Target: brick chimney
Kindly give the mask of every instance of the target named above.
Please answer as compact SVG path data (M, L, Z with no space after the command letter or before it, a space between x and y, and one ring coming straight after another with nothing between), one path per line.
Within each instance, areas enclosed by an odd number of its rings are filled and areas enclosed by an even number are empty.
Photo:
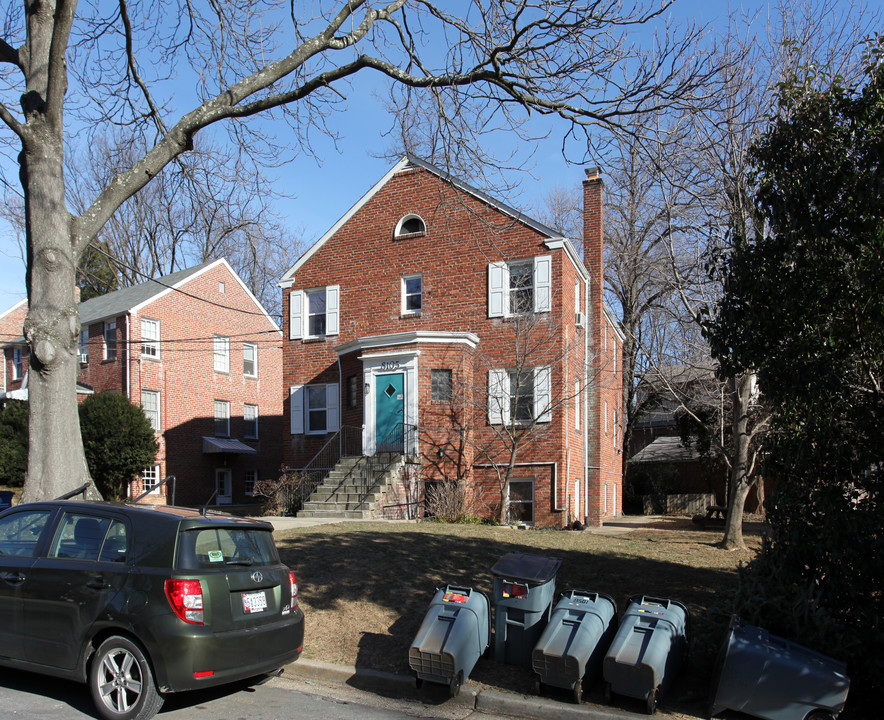
M601 332L603 327L604 253L603 192L603 182L600 176L600 167L593 167L585 170L586 178L583 182L584 206L584 263L590 275L588 305L588 313L594 347L600 347L602 339Z

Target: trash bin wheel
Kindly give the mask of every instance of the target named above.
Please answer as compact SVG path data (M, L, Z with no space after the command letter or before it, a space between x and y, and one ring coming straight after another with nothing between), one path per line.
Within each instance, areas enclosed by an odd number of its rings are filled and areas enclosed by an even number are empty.
M574 703L580 705L582 698L582 683L579 681L577 681L574 686L572 691L573 693L573 699Z
M646 698L646 713L649 715L654 715L656 708L656 690L652 689L648 694Z
M418 689L422 688L423 680L416 675L412 678L412 686L414 689Z
M612 686L610 682L604 682L604 699L605 703L610 705L612 701Z
M460 671L453 677L450 683L449 688L449 693L452 698L459 696L463 681L463 671Z
M534 682L534 686L535 694L542 695L543 689L543 685L542 681L537 677Z

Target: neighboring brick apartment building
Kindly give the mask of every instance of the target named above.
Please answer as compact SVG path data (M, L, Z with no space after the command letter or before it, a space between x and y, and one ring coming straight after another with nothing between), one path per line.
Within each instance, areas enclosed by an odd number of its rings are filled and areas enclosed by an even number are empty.
M129 488L132 496L155 487L168 475L176 476L175 503L187 505L247 503L254 482L278 477L281 460L282 366L281 331L226 261L221 258L80 303L79 385L100 391L122 392L143 409L158 433L159 450L155 466L146 469L143 479ZM169 502L172 488L167 485L148 498L156 502ZM12 348L6 350L8 372Z
M23 324L28 310L27 300L22 300L0 314L0 344L4 349L4 359L2 371L0 378L0 395L5 396L6 392L20 389L27 367L27 350L25 344L15 342L22 339Z
M586 265L566 238L422 160L409 155L400 161L295 263L282 279L285 328L283 380L289 396L284 407L290 421L282 459L289 468L302 468L341 427L360 428L364 455L397 448L419 462L420 486L460 481L472 511L496 517L503 501L511 520L559 527L576 520L595 524L620 513L622 490L620 451L622 380L619 363L623 337L603 302L602 183L595 171L584 181ZM509 442L500 439L526 430L508 486L501 487L498 473L507 463Z

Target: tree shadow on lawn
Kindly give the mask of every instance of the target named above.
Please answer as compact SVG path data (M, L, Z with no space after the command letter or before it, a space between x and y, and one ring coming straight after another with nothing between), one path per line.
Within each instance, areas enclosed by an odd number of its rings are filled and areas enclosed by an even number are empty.
M499 528L476 528L473 534L452 527L451 532L421 531L421 525L383 527L326 526L333 530L286 534L277 540L283 560L296 571L302 598L312 609L351 612L367 603L383 609L385 617L396 618L382 627L362 627L350 660L355 666L408 674L408 651L437 588L449 584L471 587L486 593L493 606L491 567L506 553L515 551L559 557L563 562L556 578L556 596L568 589L603 592L615 598L621 616L631 595L648 595L679 600L690 610L688 673L669 691L670 701L690 712L702 711L716 654L726 632L729 615L719 604L722 590L732 589L737 579L733 568L692 566L691 550L708 553L709 538L702 534L677 538L678 550L661 536L632 534L620 540L592 538L588 534L538 531L521 532ZM533 692L533 674L528 670L481 658L471 677L475 682L518 692ZM586 695L592 700L601 690L597 686Z

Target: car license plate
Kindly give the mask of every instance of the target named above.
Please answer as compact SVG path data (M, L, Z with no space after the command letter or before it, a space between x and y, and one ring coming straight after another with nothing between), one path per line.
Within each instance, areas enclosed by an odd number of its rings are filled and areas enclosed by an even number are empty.
M242 593L243 610L245 614L261 612L267 608L267 603L265 591L257 591L259 592Z

